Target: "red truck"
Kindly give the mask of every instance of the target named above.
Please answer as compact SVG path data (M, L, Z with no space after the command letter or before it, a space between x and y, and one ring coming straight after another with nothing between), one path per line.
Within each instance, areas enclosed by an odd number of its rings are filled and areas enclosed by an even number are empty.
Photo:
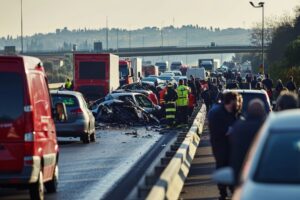
M157 76L159 75L159 71L158 66L152 65L145 65L143 66L142 67L142 73L144 77L147 77L151 75Z
M46 75L39 59L31 57L21 56L0 56L0 187L12 187L27 186L30 191L30 198L39 200L44 198L44 185L48 193L56 192L58 180L58 156L59 150L56 135L56 130L54 120L59 118L54 111L58 109L58 107L54 110L51 103ZM61 102L60 108L66 113Z
M119 68L120 82L120 86L127 84L129 84L133 83L133 69L131 63L131 61L129 60L119 60Z
M82 93L88 101L96 100L105 96L112 91L119 87L119 57L115 55L111 54L99 53L101 54L74 54L73 58L74 64L74 90Z

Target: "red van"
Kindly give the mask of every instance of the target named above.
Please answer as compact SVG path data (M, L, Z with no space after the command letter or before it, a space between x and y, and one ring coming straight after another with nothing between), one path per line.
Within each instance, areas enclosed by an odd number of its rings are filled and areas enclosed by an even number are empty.
M58 168L57 164L59 151L56 136L56 131L54 121L52 115L52 109L46 75L39 59L31 57L19 56L0 56L0 187L17 187L25 185L29 187L31 199L43 199L44 195L44 187L48 193L56 192L58 177Z

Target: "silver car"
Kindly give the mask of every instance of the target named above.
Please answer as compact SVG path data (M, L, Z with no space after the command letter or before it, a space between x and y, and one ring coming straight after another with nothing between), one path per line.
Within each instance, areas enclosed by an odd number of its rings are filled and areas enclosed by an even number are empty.
M67 113L67 120L63 122L55 122L57 132L57 136L62 137L80 137L81 141L88 144L91 140L93 143L96 139L95 131L95 119L92 113L88 108L87 104L84 98L81 93L73 91L51 91L52 102L54 106L58 102L64 103L66 107Z
M271 113L258 135L252 146L248 156L245 161L240 181L240 186L236 189L232 199L253 200L264 200L268 199L277 200L287 199L292 200L296 200L300 199L300 122L299 124L300 114L299 110L292 110L276 113ZM214 176L215 180L220 183L230 184L233 180L233 172L231 168L225 168L217 171Z

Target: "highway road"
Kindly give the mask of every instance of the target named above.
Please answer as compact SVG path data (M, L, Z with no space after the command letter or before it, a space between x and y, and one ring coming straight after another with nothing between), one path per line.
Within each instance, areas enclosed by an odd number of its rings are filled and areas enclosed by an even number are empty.
M83 144L77 139L59 138L60 144L60 158L59 162L60 176L58 191L56 194L46 194L46 199L54 200L59 199L69 200L84 199L99 199L107 194L114 189L126 174L133 170L135 165L139 163L143 156L148 154L149 151L159 144L161 149L166 145L161 145L160 141L168 142L177 135L175 134L166 134L162 135L156 130L148 130L144 127L138 128L111 128L97 131L97 143ZM18 200L29 199L29 194L27 190L4 189L0 188L0 200L6 200L11 199ZM137 135L132 134L136 129Z

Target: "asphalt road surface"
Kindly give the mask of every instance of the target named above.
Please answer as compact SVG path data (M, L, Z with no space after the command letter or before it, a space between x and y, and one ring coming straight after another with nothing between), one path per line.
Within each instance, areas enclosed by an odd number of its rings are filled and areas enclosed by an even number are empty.
M160 135L158 131L154 130L148 130L144 127L134 129L112 128L97 131L97 143L83 144L77 139L66 139L60 140L60 150L59 171L60 178L58 192L55 194L46 194L46 199L56 200L57 199L71 200L82 199L99 199L115 188L118 184L118 183L147 152L164 136ZM29 194L27 190L6 189L0 188L0 200L12 199L16 200L25 199L29 199ZM137 135L132 132L137 131Z

